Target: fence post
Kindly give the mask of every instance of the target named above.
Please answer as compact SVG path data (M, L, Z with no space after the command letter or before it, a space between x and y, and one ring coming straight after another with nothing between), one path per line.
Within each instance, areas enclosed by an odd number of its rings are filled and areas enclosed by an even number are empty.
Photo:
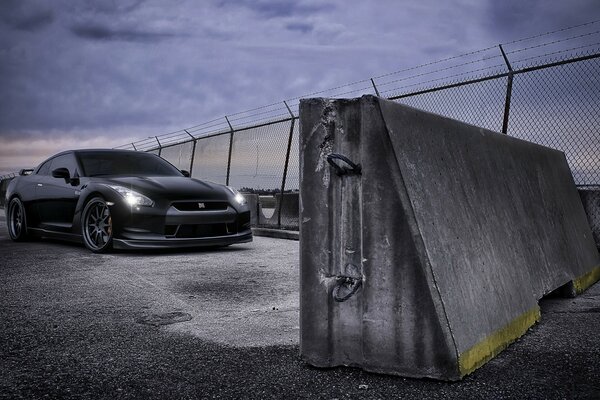
M162 146L157 136L155 136L155 138L157 142L159 147L158 151L158 155L159 157L161 156Z
M507 134L508 123L510 110L511 96L512 95L513 77L514 75L512 67L503 49L501 44L499 44L499 47L505 62L509 71L507 81L507 85L505 101L504 114L502 128L502 133Z
M370 78L370 80L371 82L377 97L381 97L380 92L379 94L378 88L377 88L373 78Z
M280 198L277 223L278 229L281 229L281 213L283 205L284 199L284 194L289 163L289 157L290 157L293 134L295 123L296 118L287 103L284 101L286 107L291 116L291 122L288 140L288 144L284 166L284 168L280 193Z
M196 144L196 138L192 135L185 129L184 128L185 133L189 135L192 139L193 143L192 152L190 161L190 165L189 169L190 177L192 176L193 166L195 156Z
M228 187L229 183L230 177L231 159L232 153L233 140L234 130L227 116L225 116L225 118L230 129L230 139L229 143L228 160L227 167L226 184Z

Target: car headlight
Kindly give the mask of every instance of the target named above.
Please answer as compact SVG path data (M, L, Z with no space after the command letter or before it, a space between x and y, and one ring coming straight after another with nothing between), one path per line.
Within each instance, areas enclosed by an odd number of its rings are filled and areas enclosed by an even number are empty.
M234 196L236 202L240 205L244 205L248 202L247 201L243 195L235 189L231 187L227 186L226 186L231 192Z
M121 195L125 201L129 206L153 206L154 202L150 199L142 194L135 191L122 186L110 185L110 187Z

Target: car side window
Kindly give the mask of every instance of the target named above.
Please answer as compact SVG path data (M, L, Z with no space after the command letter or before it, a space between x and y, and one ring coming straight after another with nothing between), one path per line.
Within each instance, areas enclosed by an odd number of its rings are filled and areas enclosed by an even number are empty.
M50 167L52 163L52 159L51 159L42 164L38 170L36 174L39 175L50 175Z
M50 171L53 171L58 168L68 168L70 177L76 176L76 171L78 176L78 167L77 163L73 154L69 153L70 154L65 154L58 156L53 159L51 164Z

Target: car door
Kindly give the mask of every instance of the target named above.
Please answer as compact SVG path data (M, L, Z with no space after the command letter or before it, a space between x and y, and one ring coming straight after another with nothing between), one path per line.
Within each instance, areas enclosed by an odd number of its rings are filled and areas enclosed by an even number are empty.
M66 153L53 158L52 161L49 174L42 177L38 180L36 190L36 196L38 200L37 207L41 228L48 230L67 233L71 232L74 214L77 202L80 194L79 169L75 156L71 153ZM69 178L53 177L52 172L60 168L66 168L69 172Z
M40 199L39 198L38 188L41 183L46 180L46 176L50 173L51 159L49 159L39 166L35 172L30 175L20 177L18 189L18 194L22 201L25 207L27 223L28 227L35 228L39 227L40 220L38 207Z

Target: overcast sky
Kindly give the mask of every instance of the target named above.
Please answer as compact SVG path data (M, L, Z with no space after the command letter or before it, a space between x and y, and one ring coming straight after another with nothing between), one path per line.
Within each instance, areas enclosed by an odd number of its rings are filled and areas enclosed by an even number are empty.
M35 165L61 149L87 147L112 147L194 125L228 114L381 74L541 33L600 19L600 2L596 0L511 0L327 1L305 0L180 0L176 1L140 0L0 0L0 174Z

